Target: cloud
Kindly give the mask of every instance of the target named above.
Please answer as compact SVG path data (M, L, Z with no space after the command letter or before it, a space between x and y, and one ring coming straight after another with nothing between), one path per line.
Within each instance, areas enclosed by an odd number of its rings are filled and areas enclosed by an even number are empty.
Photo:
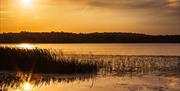
M62 2L64 2L68 3L67 2L76 4L77 6L81 4L81 5L93 7L100 8L116 10L118 11L119 10L124 10L136 12L136 11L140 13L141 13L140 11L146 12L157 13L161 14L172 15L172 16L174 15L176 16L180 14L180 0L46 0L52 3L53 4L60 5L64 3Z
M178 20L180 15L180 0L34 0L33 3L33 7L31 12L23 9L22 8L17 1L19 0L0 0L0 10L1 20L3 20L8 19L12 21L13 20L26 21L26 19L22 19L20 18L33 16L36 15L40 16L35 18L43 17L42 21L48 20L53 24L61 24L65 26L69 26L67 28L68 31L69 27L76 26L75 29L76 28L78 24L76 23L81 21L83 23L78 23L84 25L82 27L92 25L92 27L97 27L97 29L106 26L112 27L112 25L115 30L114 26L118 29L125 29L125 25L127 24L129 29L129 26L137 26L133 28L136 30L140 29L151 30L153 26L155 32L156 29L157 30L161 31L165 29L166 30L173 30L177 32L180 28L179 23L180 25L180 20ZM69 25L67 24L71 24L71 26ZM143 27L146 26L146 28Z

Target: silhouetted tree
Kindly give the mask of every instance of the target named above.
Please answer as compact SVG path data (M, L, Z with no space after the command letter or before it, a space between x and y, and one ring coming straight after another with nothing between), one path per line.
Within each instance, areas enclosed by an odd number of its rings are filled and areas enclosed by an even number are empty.
M180 35L149 35L133 33L125 33L115 32L93 33L77 33L59 32L53 32L55 31L49 32L39 32L41 33L35 32L29 32L23 31L19 33L4 33L0 34L0 43L21 43L25 42L36 43L180 43Z

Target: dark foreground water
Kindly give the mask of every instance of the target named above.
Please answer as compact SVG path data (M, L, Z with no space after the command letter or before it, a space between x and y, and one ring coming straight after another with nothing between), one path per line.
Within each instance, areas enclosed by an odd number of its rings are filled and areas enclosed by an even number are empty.
M95 61L99 64L99 72L92 74L75 74L71 75L45 74L36 74L17 72L16 73L10 72L0 72L0 88L4 91L180 91L180 44L9 44L5 45L0 45L1 46L6 46L24 48L28 48L30 49L36 47L41 48L50 49L54 51L59 51L60 48L64 52L66 57L76 58L80 60L85 59ZM59 52L56 53L59 55Z

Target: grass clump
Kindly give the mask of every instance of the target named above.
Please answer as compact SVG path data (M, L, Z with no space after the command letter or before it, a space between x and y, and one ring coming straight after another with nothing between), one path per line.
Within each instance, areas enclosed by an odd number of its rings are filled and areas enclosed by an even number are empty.
M38 48L32 49L26 49L14 48L4 47L0 47L0 70L3 71L22 71L27 72L31 71L35 73L53 73L64 74L87 73L97 72L97 66L96 64L89 61L80 61L77 59L68 59L62 56L58 57L53 53L46 49L36 49Z

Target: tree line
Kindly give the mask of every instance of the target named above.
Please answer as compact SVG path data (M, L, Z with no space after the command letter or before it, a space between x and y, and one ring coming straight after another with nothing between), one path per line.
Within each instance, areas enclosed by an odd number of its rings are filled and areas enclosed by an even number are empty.
M111 32L97 33L99 32L93 33L79 33L61 32L22 32L18 33L4 33L0 34L0 43L180 43L180 35L150 35L134 33L127 33L115 32Z

